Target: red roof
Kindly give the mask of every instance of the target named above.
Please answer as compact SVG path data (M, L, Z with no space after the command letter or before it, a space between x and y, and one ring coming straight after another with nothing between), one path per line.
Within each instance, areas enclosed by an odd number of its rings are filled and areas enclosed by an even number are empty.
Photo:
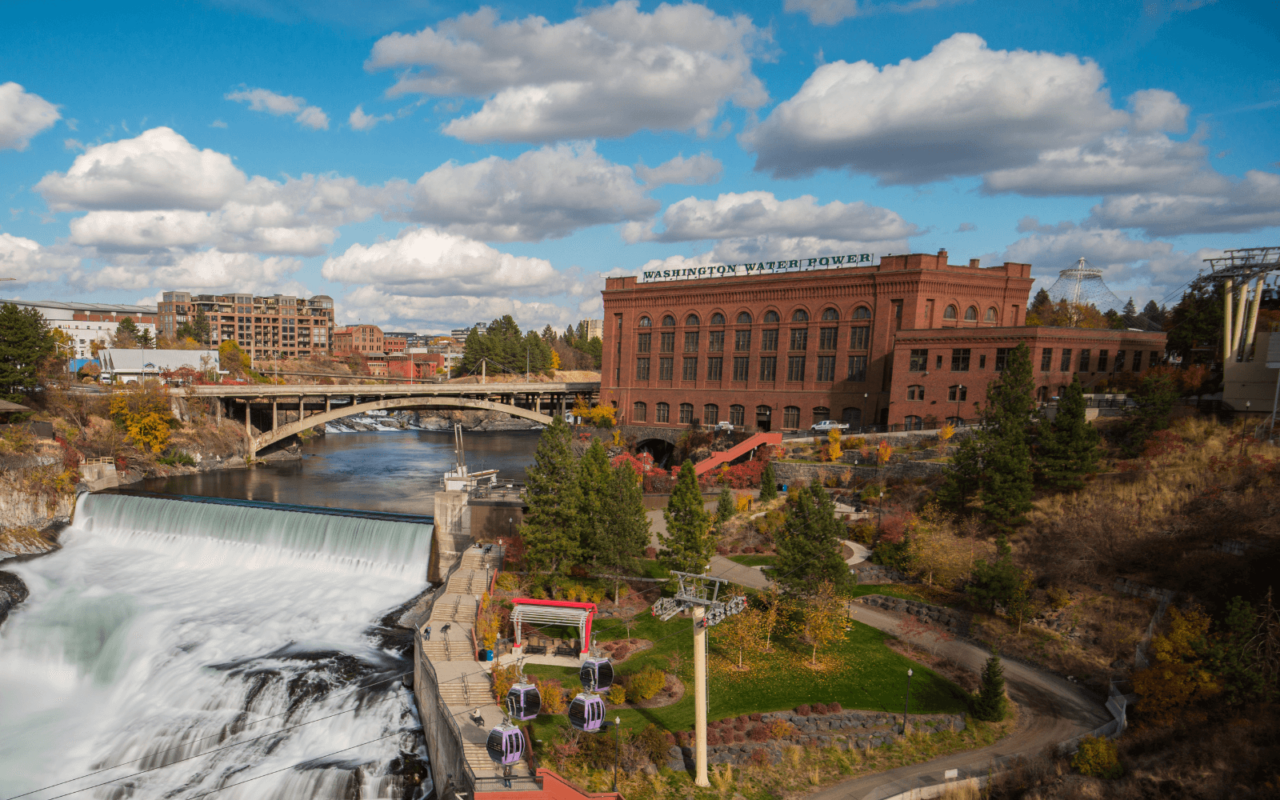
M590 603L555 600L540 600L529 598L515 598L511 600L513 605L538 605L565 608L572 608L596 612L597 608L596 604Z

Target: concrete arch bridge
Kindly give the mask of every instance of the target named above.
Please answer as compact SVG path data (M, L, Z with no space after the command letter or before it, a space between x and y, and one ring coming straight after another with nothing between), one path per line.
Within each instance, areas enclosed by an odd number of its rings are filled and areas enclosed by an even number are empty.
M543 424L550 424L553 414L562 414L571 408L577 395L591 400L599 394L599 383L430 384L420 385L332 386L250 386L240 385L191 387L187 398L207 398L215 401L215 412L220 420L223 416L244 421L248 455L255 456L262 450L315 426L372 411L450 409L498 411Z

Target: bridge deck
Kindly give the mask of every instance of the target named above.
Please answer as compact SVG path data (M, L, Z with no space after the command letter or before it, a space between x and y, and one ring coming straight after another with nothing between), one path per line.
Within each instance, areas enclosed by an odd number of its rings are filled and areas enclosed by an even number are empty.
M336 397L379 395L391 397L488 395L505 394L562 394L595 393L600 390L600 382L584 382L456 384L420 384L318 385L305 384L289 385L226 385L190 387L188 391L195 396L230 398L258 398L311 396L317 397Z

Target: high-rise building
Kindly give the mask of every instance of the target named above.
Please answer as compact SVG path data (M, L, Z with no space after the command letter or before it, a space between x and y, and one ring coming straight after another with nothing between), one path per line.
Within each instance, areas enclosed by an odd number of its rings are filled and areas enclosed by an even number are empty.
M588 319L580 321L579 326L579 330L585 329L586 339L599 338L603 339L603 319Z
M235 341L243 351L255 358L294 358L329 353L332 345L334 311L332 298L321 294L308 299L279 295L263 297L246 294L212 295L192 295L186 292L165 292L159 305L158 324L161 335L176 339L178 327L195 321L198 311L203 311L210 329L208 346L216 348L222 341Z

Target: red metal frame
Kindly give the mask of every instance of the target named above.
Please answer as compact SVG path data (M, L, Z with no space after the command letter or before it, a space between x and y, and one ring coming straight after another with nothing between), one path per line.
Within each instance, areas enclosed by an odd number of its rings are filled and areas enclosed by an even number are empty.
M515 598L511 600L513 605L520 605L543 606L580 609L589 612L586 620L583 647L582 653L588 652L591 639L591 629L594 616L598 611L597 605L593 603L555 600L538 600L530 598Z

